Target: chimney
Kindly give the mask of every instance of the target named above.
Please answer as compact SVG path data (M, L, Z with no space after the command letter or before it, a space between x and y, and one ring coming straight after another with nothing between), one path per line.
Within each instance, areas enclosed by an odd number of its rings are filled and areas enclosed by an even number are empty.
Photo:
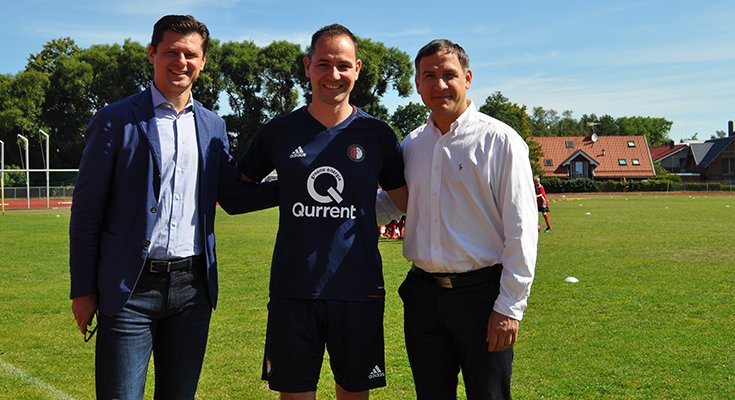
M733 123L732 119L731 121L728 121L728 137L732 137L734 134Z

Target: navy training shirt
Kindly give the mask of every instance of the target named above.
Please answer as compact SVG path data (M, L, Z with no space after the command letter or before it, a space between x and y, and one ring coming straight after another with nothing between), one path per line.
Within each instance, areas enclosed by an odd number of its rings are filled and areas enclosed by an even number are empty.
M273 119L258 132L249 150L238 162L239 169L253 181L260 181L275 169L278 175L280 197L279 202L280 215L278 232L271 266L270 297L301 298L360 301L384 300L385 294L375 212L375 197L378 184L385 190L397 189L405 185L401 147L392 129L385 123L356 108L351 116L333 128L327 128L309 114L305 106L285 116Z

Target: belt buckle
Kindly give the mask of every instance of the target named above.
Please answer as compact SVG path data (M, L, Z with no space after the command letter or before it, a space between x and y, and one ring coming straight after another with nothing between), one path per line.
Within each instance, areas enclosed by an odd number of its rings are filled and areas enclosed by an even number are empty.
M167 260L152 260L150 263L149 271L153 273L161 273L165 272L167 273L171 271L171 266L172 262ZM154 268L158 266L165 266L165 270L155 270Z
M447 289L452 289L453 287L452 283L451 276L435 276L433 277L436 283L441 287Z

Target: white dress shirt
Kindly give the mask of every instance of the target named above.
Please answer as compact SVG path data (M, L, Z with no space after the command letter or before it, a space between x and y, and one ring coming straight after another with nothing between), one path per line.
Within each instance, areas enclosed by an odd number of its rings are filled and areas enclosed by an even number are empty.
M197 210L198 196L199 161L195 121L193 109L193 97L191 97L181 113L177 113L173 105L159 92L155 86L151 85L154 110L156 118L156 123L153 129L157 130L161 148L161 188L157 213L158 219L153 229L149 257L153 259L167 259L180 258L202 254L202 247Z
M538 233L537 228L538 218L534 187L528 148L522 138L509 126L478 111L472 102L468 108L450 127L449 131L442 135L429 116L427 124L413 131L403 142L405 173L409 194L404 243L404 256L425 271L433 273L466 272L497 264L503 264L500 293L493 309L504 315L520 320L526 307L535 269Z

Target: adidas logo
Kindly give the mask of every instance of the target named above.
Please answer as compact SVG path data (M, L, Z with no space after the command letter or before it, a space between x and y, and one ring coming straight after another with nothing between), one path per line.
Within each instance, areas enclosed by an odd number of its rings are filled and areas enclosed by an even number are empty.
M290 154L289 158L303 158L307 156L305 152L303 150L301 146L299 146Z
M385 377L385 373L376 365L373 369L371 373L369 374L368 379L374 379L376 378Z

